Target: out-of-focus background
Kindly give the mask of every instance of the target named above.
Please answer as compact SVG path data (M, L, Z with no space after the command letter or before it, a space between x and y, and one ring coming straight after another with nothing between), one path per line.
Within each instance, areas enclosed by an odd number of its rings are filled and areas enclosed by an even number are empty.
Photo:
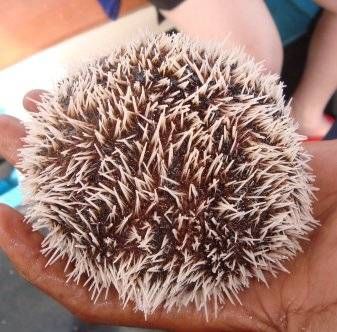
M110 9L104 10L104 3L114 3L114 1L82 0L32 0L28 1L6 0L0 2L0 109L20 118L26 117L21 105L21 98L26 92L35 87L40 87L46 89L51 88L58 79L64 76L66 71L74 65L76 65L135 37L143 30L156 32L168 30L170 26L169 22L158 23L156 9L146 0L121 0L119 11ZM119 15L114 20L108 15Z
M57 80L65 75L68 70L93 57L135 37L143 30L156 32L172 30L173 26L167 19L159 24L157 11L148 0L0 0L0 113L6 113L24 120L28 117L21 104L22 98L27 91L36 88L51 89ZM119 331L128 332L145 330L122 327L90 326L77 319L55 302L27 283L17 275L4 255L0 251L0 332L23 332ZM285 47L284 63L282 77L287 86L285 91L288 96L292 94L304 67L306 54L311 34L320 10L311 0L265 0L275 20ZM0 155L0 203L5 203L18 208L21 200L18 173L2 160ZM333 99L329 106L334 113L337 109Z

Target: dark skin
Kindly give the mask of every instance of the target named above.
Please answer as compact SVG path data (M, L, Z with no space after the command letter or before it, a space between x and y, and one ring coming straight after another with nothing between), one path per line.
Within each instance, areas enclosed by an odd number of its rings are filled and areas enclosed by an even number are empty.
M59 261L45 268L47 260L40 252L40 247L43 236L31 230L31 226L23 222L23 215L5 205L0 205L0 247L12 262L17 270L24 278L60 303L81 319L93 323L159 328L179 331L334 331L337 324L337 179L335 175L337 167L337 142L333 141L307 143L305 147L312 156L311 166L316 177L315 186L320 189L316 194L317 200L314 204L314 216L323 224L310 235L311 242L303 242L303 252L298 254L294 260L285 264L290 274L282 272L275 278L267 276L269 287L253 280L250 288L240 294L242 305L233 305L228 302L219 312L217 317L210 313L208 323L203 312L197 312L192 305L179 311L166 312L158 310L145 320L142 312L134 312L132 304L123 309L116 294L112 292L106 301L102 299L94 304L90 299L90 295L85 288L72 282L67 283L64 272L65 262ZM22 145L21 138L25 136L25 129L18 119L8 116L0 116L0 154L14 166L18 161L18 150ZM41 89L28 94L24 100L24 107L31 112L38 112L34 100L40 99Z

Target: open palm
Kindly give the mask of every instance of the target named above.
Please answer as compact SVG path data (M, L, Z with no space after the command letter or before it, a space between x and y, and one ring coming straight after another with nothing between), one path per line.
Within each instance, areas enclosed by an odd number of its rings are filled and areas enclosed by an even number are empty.
M205 331L335 331L337 324L337 180L335 176L337 168L337 141L308 143L305 147L313 156L311 165L316 176L317 198L314 208L316 218L321 222L321 226L311 234L311 242L303 242L303 252L286 266L290 273L280 273L277 278L267 277L269 286L253 281L251 287L239 295L243 305L234 305L229 303L219 312L217 317L211 314L207 323L203 312L198 312L191 306L179 311L172 311L168 313L158 310L145 321L141 312L134 312L132 304L123 309L116 294L112 292L107 300L100 300L94 304L85 288L72 282L67 283L64 272L65 262L59 262L45 268L47 260L40 252L40 245L43 238L39 233L33 233L29 225L23 223L23 216L14 210L4 205L0 205L0 246L11 260L23 277L57 300L76 315L87 321L104 324L157 327L172 330ZM24 127L16 118L3 115L0 119L0 154L14 165L18 162L17 151L21 146L21 139L25 134ZM40 91L33 91L24 100L25 107L30 111L36 111L34 100L38 100Z

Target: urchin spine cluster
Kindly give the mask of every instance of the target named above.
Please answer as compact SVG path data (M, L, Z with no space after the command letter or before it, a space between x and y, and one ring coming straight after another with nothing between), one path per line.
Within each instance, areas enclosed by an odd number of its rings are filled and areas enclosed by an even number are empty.
M252 277L266 282L264 273L284 270L282 262L294 256L300 248L299 242L316 224L311 215L311 177L307 164L308 158L301 145L282 95L282 87L276 76L261 74L261 68L240 51L224 49L220 46L203 45L180 34L147 36L87 65L78 72L60 82L53 93L44 95L38 111L27 125L28 134L21 152L27 218L35 230L48 229L41 252L49 256L48 264L67 257L67 277L78 282L84 277L94 300L114 287L124 306L130 301L147 316L161 305L167 310L192 303L207 312L207 305L212 302L215 310L227 300L234 302L239 291L248 286Z

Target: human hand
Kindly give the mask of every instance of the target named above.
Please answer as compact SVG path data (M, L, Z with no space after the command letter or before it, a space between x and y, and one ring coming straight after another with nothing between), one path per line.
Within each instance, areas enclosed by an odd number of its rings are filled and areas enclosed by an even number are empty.
M64 273L65 261L59 261L45 268L47 260L40 252L42 237L38 232L32 232L31 227L23 222L23 216L16 211L4 205L0 205L0 246L13 263L20 274L27 280L55 299L81 319L95 323L159 328L183 331L278 331L282 330L297 331L303 330L316 331L333 331L337 323L337 283L334 278L337 273L337 181L335 174L334 160L337 155L337 141L308 143L305 148L314 156L311 165L316 176L315 185L320 189L314 207L315 216L323 225L312 233L310 242L303 243L303 252L285 266L291 274L282 273L276 278L268 276L269 287L252 280L251 287L240 294L242 305L225 304L216 317L211 313L207 323L204 313L194 310L192 305L178 311L167 312L158 310L145 320L142 312L134 312L131 303L123 309L117 295L112 292L107 300L101 299L94 303L90 300L90 295L86 289L72 281L66 282L66 277ZM3 115L0 119L0 154L14 165L18 162L18 150L22 145L21 139L26 134L23 125L15 118ZM42 91L33 91L24 99L24 106L31 112L37 112L34 100L38 100Z

